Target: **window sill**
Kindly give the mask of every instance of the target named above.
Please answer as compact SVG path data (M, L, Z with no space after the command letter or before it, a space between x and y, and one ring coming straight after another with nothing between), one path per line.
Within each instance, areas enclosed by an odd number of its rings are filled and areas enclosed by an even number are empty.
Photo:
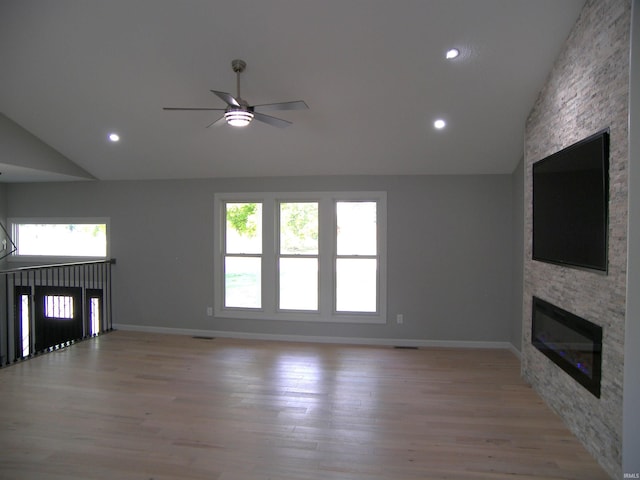
M386 316L382 314L354 313L355 314L337 314L329 316L318 313L300 312L285 312L267 313L263 311L236 309L215 310L214 318L222 318L248 320L271 321L307 322L318 323L362 324L387 324Z
M10 255L4 259L10 263L33 265L44 265L68 263L76 263L98 261L104 261L108 260L108 257L80 256L57 256L35 255Z

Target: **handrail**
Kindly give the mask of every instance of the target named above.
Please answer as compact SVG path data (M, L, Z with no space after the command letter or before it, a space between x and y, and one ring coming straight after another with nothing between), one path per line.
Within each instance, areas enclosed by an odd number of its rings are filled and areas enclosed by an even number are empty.
M0 367L49 351L63 347L80 340L113 330L112 307L112 288L111 265L116 263L115 259L102 259L62 263L24 266L0 271L0 319Z
M116 264L116 259L112 258L113 259L97 260L83 261L77 262L73 262L54 264L50 264L30 266L18 267L10 269L4 270L0 270L0 274L7 274L24 271L33 270L39 270L49 268L55 268L73 266L96 264L104 264L102 263Z

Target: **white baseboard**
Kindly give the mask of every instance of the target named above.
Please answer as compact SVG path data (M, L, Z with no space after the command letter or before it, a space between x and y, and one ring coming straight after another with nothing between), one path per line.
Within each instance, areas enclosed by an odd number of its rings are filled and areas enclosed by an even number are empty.
M122 324L113 324L114 330L133 331L207 337L231 338L253 340L264 340L311 343L349 344L354 345L389 346L416 347L468 348L507 349L511 351L520 359L520 352L509 342L443 340L411 339L367 338L343 337L312 336L235 332L208 330L188 329L166 327L146 326Z

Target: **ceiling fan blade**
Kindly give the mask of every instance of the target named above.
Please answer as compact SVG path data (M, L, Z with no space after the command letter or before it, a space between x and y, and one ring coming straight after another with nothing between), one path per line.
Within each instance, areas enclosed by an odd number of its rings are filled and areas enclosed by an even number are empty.
M285 110L300 110L309 108L307 104L301 100L293 101L276 103L256 105L252 107L255 112L260 112L278 110L282 111Z
M268 124L276 127L283 128L290 126L293 123L288 121L274 117L260 113L254 111L254 117L255 119Z
M219 126L227 122L224 116L223 116L221 117L210 124L209 125L208 124L206 128L215 127Z
M224 111L227 109L215 108L207 108L193 107L195 108L187 107L163 107L163 110L178 111Z
M241 106L237 99L230 94L229 93L212 90L210 90L211 92L215 94L220 98L226 103L231 106L239 107Z

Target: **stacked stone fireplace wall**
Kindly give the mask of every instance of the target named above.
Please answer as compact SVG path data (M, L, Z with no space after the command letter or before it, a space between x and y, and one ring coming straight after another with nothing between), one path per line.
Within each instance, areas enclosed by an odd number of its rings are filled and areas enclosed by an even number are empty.
M626 290L627 240L628 119L631 0L588 0L527 120L525 135L525 241L522 370L524 377L561 417L573 432L613 478L622 478L622 401ZM608 274L532 261L532 163L605 128L610 128L610 172L608 252ZM534 295L603 327L602 390L599 400L531 345L532 299Z

